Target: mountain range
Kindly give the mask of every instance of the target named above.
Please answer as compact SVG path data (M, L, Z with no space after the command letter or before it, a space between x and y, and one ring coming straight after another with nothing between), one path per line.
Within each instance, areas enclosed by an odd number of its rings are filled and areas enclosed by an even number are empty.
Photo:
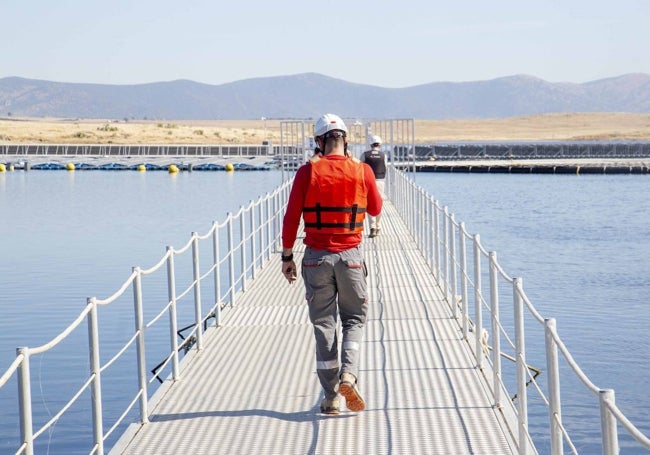
M281 118L314 118L326 112L335 112L343 117L441 119L468 118L497 118L548 113L581 112L611 112L650 113L650 74L635 73L583 83L549 82L529 75L516 75L476 82L436 82L404 88L389 88L353 83L315 73L304 73L295 75L255 78L217 85L204 84L189 80L180 80L131 85L120 85L58 82L12 77L0 78L0 116L117 119L156 119L199 120Z

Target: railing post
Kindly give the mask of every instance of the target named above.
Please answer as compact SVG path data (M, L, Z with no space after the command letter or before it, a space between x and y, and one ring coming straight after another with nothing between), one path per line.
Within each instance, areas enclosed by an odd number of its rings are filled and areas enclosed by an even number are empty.
M413 237L417 243L419 236L420 221L419 218L419 192L417 188L412 184L410 188L411 204L410 206L411 210L411 232Z
M279 233L281 233L281 221L279 216L275 216L274 219L274 225L275 229L274 234L274 238L278 236L278 241L276 244L276 248L282 249L279 237ZM277 214L280 209L280 193L278 193L274 199L275 207L274 213L276 213Z
M427 248L427 241L425 233L427 231L426 227L427 215L424 191L420 188L419 194L418 208L419 212L418 217L418 224L419 228L417 237L420 250L426 254Z
M241 280L242 292L246 291L247 277L247 267L246 248L245 241L246 237L245 228L245 214L242 210L240 220L240 243L241 247L240 251L241 271Z
M215 327L221 326L221 283L220 270L219 231L218 224L214 221L213 230L213 253L214 273L215 303L214 307Z
M429 196L427 199L427 234L426 238L427 246L427 256L426 254L427 263L432 271L432 273L435 277L434 256L434 219L433 212L435 209L434 202L433 198Z
M102 403L101 372L99 348L99 335L97 311L97 306L94 298L89 298L87 302L91 305L88 321L88 328L90 367L92 379L91 391L92 401L93 427L93 433L94 443L97 448L95 452L98 455L103 455L104 451L103 442L103 432Z
M616 419L610 410L608 405L615 405L615 393L613 389L599 390L600 409L603 455L619 455L619 450L617 428L617 421Z
M276 230L275 226L277 215L276 200L279 196L278 195L282 192L282 188L278 191L274 192L271 198L268 203L267 213L270 215L267 221L268 225L267 229L268 233L268 237L270 246L269 257L273 253L277 251L275 241L275 234Z
M272 199L268 198L266 202L266 220L265 222L267 230L267 236L265 245L266 255L266 260L269 260L271 256L272 248L271 248L273 240L272 233L272 222L273 218L271 216L271 207Z
M554 318L545 319L545 339L548 379L549 410L551 453L553 455L563 455L562 433L560 428L561 416L560 384L559 377L558 349L553 336L556 330L556 322Z
M265 246L264 235L264 224L265 226L264 217L264 209L265 205L263 201L260 201L257 207L258 209L258 214L259 246L258 250L259 268L261 269L264 263Z
M467 270L466 247L465 230L465 225L461 221L459 229L460 264L461 280L461 293L462 315L462 319L461 323L463 339L467 340L469 332L469 325L468 321L469 317L468 300L468 286L467 279L468 275Z
M446 205L443 210L443 219L442 226L443 230L442 237L443 256L442 280L444 296L447 301L449 301L449 247L448 242L449 238L448 233L448 208Z
M178 355L177 326L176 297L175 278L174 251L171 246L167 246L167 251L169 255L167 261L168 294L168 296L170 303L169 314L170 340L170 344L172 359L172 376L174 381L179 380L179 362Z
M528 423L527 390L526 386L527 378L527 367L525 345L525 331L522 292L523 293L522 282L522 278L514 278L513 286L514 320L516 359L517 397L518 424L519 428L518 434L519 436L519 455L526 455L528 452Z
M22 442L25 446L25 455L34 455L33 438L32 403L31 396L30 361L30 355L29 348L25 347L21 347L16 350L17 356L22 355L23 359L18 370L18 377L17 375L19 394L20 422L20 429Z
M482 317L481 266L480 235L475 233L474 240L474 286L475 308L475 345L477 360L477 367L482 370L483 367L483 359L482 336Z
M407 212L407 217L409 230L413 235L414 229L414 220L415 216L414 209L415 202L414 199L412 183L409 178L408 183L408 187L406 192L407 202L406 206Z
M201 350L203 347L203 333L202 315L201 302L200 279L199 256L198 234L196 232L192 232L193 243L192 244L193 268L195 315L196 329L196 340L197 350Z
M451 274L450 278L451 284L451 298L450 302L453 308L453 317L458 320L458 316L457 287L457 267L455 239L455 221L454 214L451 212L449 219L449 240L451 267Z
M250 212L250 237L251 241L250 248L250 262L252 267L251 272L251 279L255 279L256 275L257 264L256 245L256 234L255 211L256 205L252 205Z
M435 265L434 269L436 278L440 281L441 276L440 275L441 268L440 263L440 241L439 218L439 207L438 203L434 199L434 253Z
M268 231L268 224L269 220L268 213L268 192L266 196L259 207L260 233L260 266L261 268L268 257L268 246L269 242Z
M427 264L429 263L429 236L430 232L429 225L429 198L427 194L423 191L421 199L422 200L421 207L421 215L420 213L422 228L419 247L422 254L426 260Z
M280 235L278 234L282 233L282 218L278 216L275 223L277 228L276 232L278 236L278 251L282 251L282 239ZM288 186L284 193L284 198L281 200L277 201L279 206L275 208L279 211L280 207L278 207L284 203L288 200L288 194L290 190Z
M421 220L420 211L420 192L418 188L412 185L411 190L413 197L412 201L413 207L413 227L412 231L414 239L416 240L416 244L418 244L420 237Z
M136 272L133 288L134 296L134 310L135 330L137 335L136 342L137 365L138 371L138 378L140 394L140 419L141 423L148 423L148 405L146 367L144 319L143 317L142 294L141 271L139 267L133 267L132 271Z
M501 357L500 342L501 334L499 326L499 321L500 317L499 310L498 280L497 271L497 254L493 250L489 255L490 289L491 311L491 327L493 339L492 353L493 373L493 392L495 400L495 407L501 408L501 367Z
M233 218L231 213L228 213L228 250L229 268L230 290L230 306L234 308L235 302L235 288L234 255L233 250L234 246L233 231Z
M409 202L408 206L410 215L410 222L411 232L415 238L417 230L418 223L417 216L417 205L418 201L417 194L417 189L413 183L413 182L410 178L409 183Z
M404 184L404 176L400 174L399 175L396 170L395 174L399 176L399 180L397 180L393 193L394 199L393 199L398 210L403 216L403 203L402 205L403 197L403 191L402 191Z

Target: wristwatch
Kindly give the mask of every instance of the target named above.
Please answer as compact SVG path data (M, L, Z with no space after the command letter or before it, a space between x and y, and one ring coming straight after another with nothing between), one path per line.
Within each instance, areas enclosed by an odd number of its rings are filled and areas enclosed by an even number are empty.
M286 256L282 253L281 254L281 260L284 264L284 262L289 262L293 261L293 253L289 254L290 255Z

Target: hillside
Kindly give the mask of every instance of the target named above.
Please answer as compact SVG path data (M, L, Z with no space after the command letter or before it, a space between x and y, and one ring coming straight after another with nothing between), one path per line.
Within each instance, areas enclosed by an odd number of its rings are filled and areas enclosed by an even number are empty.
M85 84L56 82L11 77L0 79L0 116L135 120L196 120L313 118L325 112L334 112L347 118L410 118L439 120L477 118L503 118L551 113L600 112L650 113L650 74L631 74L579 84L571 83L552 83L531 76L517 75L484 81L456 83L438 82L398 89L356 84L314 73L250 79L219 85L212 85L183 80L134 85Z

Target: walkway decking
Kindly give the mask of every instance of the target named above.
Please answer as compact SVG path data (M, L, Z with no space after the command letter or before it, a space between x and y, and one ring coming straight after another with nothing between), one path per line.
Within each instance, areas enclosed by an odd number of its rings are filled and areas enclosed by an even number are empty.
M325 416L317 413L321 397L315 370L314 343L301 280L290 286L281 275L279 257L266 266L238 300L235 308L225 314L222 327L205 332L205 350L185 359L186 367L181 380L159 392L151 404L150 423L143 426L131 440L125 435L110 453L143 454L508 454L517 452L499 412L491 408L489 392L470 351L422 256L412 242L400 217L390 203L385 202L381 237L363 240L372 299L362 353L360 384L368 409L358 414L346 411L337 416Z

